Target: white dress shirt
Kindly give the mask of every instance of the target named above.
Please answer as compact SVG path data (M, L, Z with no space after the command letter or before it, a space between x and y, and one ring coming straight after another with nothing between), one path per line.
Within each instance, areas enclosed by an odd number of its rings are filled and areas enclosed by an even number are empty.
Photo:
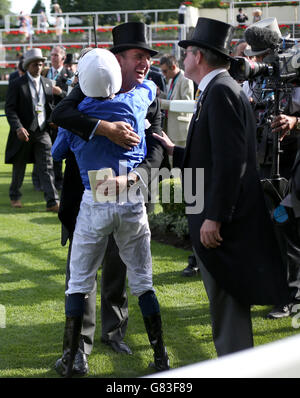
M43 87L42 85L40 75L36 78L32 76L28 71L27 75L29 79L29 85L32 98L34 111L37 113L38 123L41 130L44 128L46 121L46 110L45 106L46 102L46 98Z

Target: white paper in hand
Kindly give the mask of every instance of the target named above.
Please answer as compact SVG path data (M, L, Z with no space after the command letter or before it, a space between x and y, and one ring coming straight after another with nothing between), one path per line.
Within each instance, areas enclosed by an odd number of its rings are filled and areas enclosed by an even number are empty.
M93 200L96 202L115 202L116 200L116 193L114 189L114 192L108 192L108 195L104 195L105 188L107 188L107 184L104 182L100 185L98 185L99 181L104 181L108 179L109 178L114 178L113 170L110 168L104 168L106 169L93 170L89 170L88 172L89 180L93 196Z

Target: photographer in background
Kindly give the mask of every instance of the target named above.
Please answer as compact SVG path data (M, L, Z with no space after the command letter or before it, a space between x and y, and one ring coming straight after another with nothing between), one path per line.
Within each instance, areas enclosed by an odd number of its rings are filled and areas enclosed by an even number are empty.
M275 173L272 168L273 152L273 133L280 133L280 143L279 170L280 176L289 180L297 151L298 145L298 135L300 131L300 91L299 82L294 83L290 91L280 90L279 99L279 107L280 115L275 115L275 108L274 93L272 89L266 90L268 88L267 79L262 75L255 78L253 82L245 82L243 88L252 103L257 120L258 158L260 174L261 179L269 178ZM300 242L299 237L281 230L279 234L281 243L285 245L287 260L287 275L290 292L290 302L275 307L268 313L267 318L272 319L276 319L286 317L291 315L293 305L300 302ZM277 22L276 18L268 18L252 25L246 30L245 35L246 40L252 48L245 50L247 56L255 57L256 62L269 62L270 56L283 40ZM271 124L267 124L267 111L270 106L272 107Z
M239 12L236 17L236 19L238 23L239 26L244 26L246 22L247 20L248 22L248 17L246 13L244 13L242 8L239 8Z

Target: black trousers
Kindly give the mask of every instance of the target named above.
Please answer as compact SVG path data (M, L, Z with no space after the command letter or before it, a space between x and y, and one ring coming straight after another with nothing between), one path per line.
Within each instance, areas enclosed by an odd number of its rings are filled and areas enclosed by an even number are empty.
M128 300L126 290L126 267L120 258L118 248L112 235L110 235L107 248L102 266L101 287L101 327L102 325L101 339L106 341L109 340L119 341L123 340L126 332L128 321ZM84 352L89 355L92 351L96 326L96 308L97 286L97 276L92 291L85 300L83 323L81 334L84 342ZM70 273L69 265L70 265L71 242L70 241L66 271L66 289L67 289Z
M253 338L251 314L251 310L250 305L242 304L229 294L223 289L219 287L215 280L207 270L197 253L195 252L196 261L199 267L203 282L208 296L212 328L213 339L218 357L253 347Z
M31 153L34 153L35 164L43 186L44 196L48 207L54 206L59 199L58 193L55 187L54 180L53 160L51 154L51 150L52 144L49 132L37 130L36 132L30 134L30 140L23 145L21 149L14 158L11 184L9 190L9 195L11 200L16 200L20 199L22 195L21 190L24 178L27 163L31 157Z
M62 161L54 161L53 159L54 180L56 189L61 189L63 180L63 173L62 168L63 166ZM33 168L32 175L32 182L35 188L39 190L43 190L42 182L40 177L39 174L37 164L35 163Z

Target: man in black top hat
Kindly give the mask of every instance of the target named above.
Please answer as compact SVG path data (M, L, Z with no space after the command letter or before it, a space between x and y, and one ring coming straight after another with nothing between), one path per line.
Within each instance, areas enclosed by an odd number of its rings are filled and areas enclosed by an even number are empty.
M109 345L116 352L131 354L131 350L123 341L127 327L128 317L128 306L126 290L126 268L120 259L116 245L111 235L102 268L101 296L102 341ZM157 53L148 46L145 37L145 27L144 23L130 22L115 27L112 32L114 46L110 49L116 56L121 66L122 78L122 91L129 91L144 80L150 67L150 58ZM136 144L139 139L126 122L111 123L88 117L77 110L77 105L85 97L77 85L69 95L58 104L52 115L52 119L56 124L69 130L86 140L90 138L92 133L106 136L114 142L127 149ZM62 241L63 245L69 237L71 241L83 190L78 189L82 185L75 158L70 154L66 161L59 217L62 223ZM159 168L163 157L163 148L152 136L152 131L161 134L161 123L159 102L155 100L149 108L147 118L151 125L146 132L147 156L136 171L136 180L146 173L149 182L151 168ZM80 347L75 360L74 369L76 373L85 374L88 370L86 354L90 354L92 349L96 322L96 294L97 284L96 280L93 291L86 301ZM153 329L148 332L158 336L160 332L160 316L147 325ZM67 265L67 273L66 284L68 281L69 265Z
M185 76L193 80L198 84L199 96L189 130L185 149L175 146L165 134L156 137L166 146L169 155L173 155L174 166L182 167L185 198L189 198L191 192L195 193L199 192L200 179L196 171L204 169L204 199L202 208L192 203L186 207L191 238L197 255L202 260L199 265L210 304L213 338L218 356L253 347L253 339L250 308L252 304L262 304L278 303L288 295L285 268L281 258L270 217L266 206L256 166L256 126L251 106L241 87L228 73L230 62L229 50L234 28L229 24L206 18L199 18L191 40L180 41L179 45L185 49ZM192 170L192 177L188 174Z

